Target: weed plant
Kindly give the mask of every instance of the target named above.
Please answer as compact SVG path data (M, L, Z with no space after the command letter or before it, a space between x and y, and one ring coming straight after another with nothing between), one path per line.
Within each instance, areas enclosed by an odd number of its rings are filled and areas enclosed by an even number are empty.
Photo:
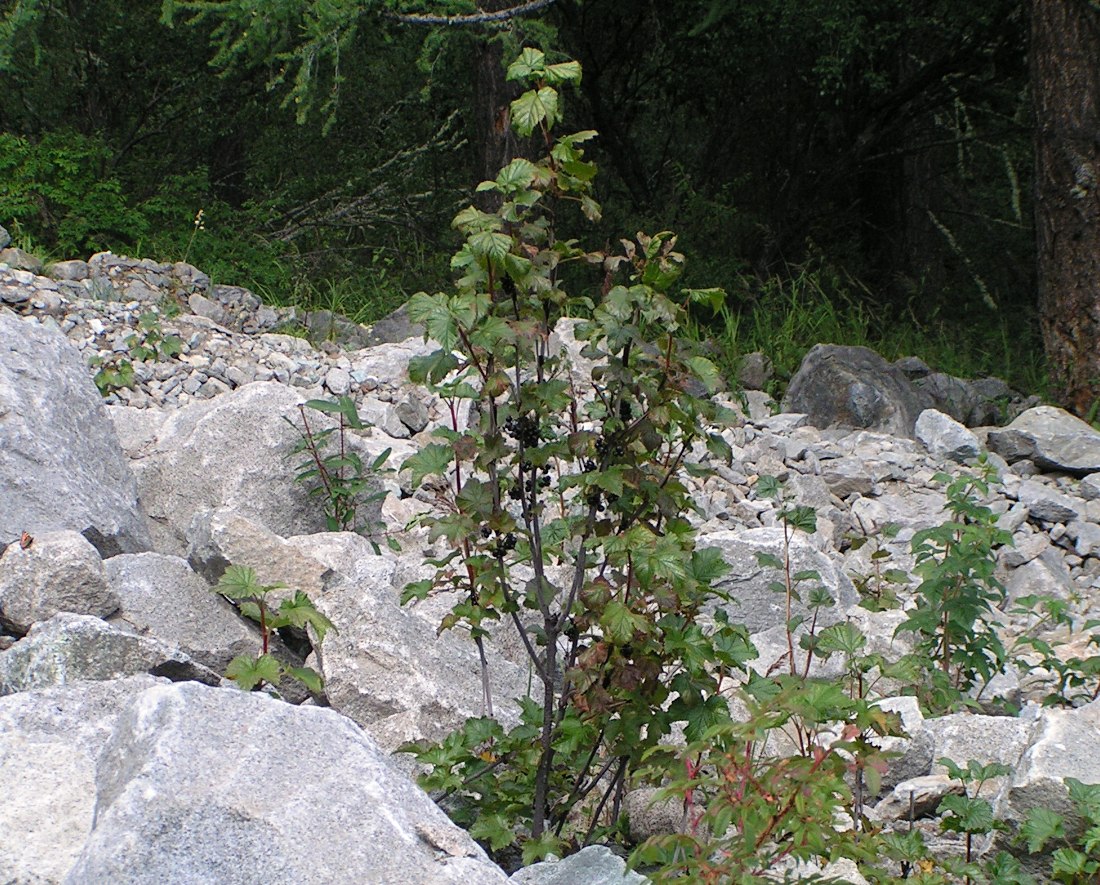
M385 490L371 491L379 475L386 471L385 464L392 451L387 447L368 466L349 445L348 432L365 427L353 399L345 395L333 400L311 400L299 406L300 426L295 426L301 438L291 452L292 456L306 454L306 459L299 464L295 480L306 487L309 495L322 501L328 531L350 531L368 534L376 555L381 550L373 536L380 527L365 522L361 515L362 510L385 497ZM337 417L337 425L318 429L310 420L308 410ZM391 549L400 550L397 540L390 537L387 542Z
M144 312L139 318L137 330L125 339L126 349L125 353L113 352L106 357L94 356L89 358L89 365L97 369L93 379L101 394L106 397L122 388L134 386L136 378L132 361L143 362L149 361L154 362L175 357L182 351L182 341L177 335L164 333L160 323L161 317L157 310Z

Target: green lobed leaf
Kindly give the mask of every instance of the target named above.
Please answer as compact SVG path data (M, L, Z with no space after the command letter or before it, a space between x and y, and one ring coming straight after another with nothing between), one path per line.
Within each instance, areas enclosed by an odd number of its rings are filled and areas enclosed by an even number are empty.
M410 321L424 325L427 337L440 343L444 353L453 349L458 340L457 321L448 308L446 298L441 295L429 295L423 291L413 295L408 303L407 310Z
M323 680L319 673L312 668L308 667L302 667L290 666L285 669L285 673L301 683L312 693L318 695L323 692Z
M549 85L557 85L568 82L580 84L582 76L582 67L580 62L573 60L546 66L542 76Z
M239 655L230 662L226 671L226 677L237 683L240 688L249 691L258 686L264 684L277 685L282 674L282 666L278 660L268 653L257 658L246 655Z
M323 641L325 634L330 630L337 632L331 620L317 609L308 595L299 590L289 599L283 600L278 609L278 613L285 621L286 625L304 629L308 626L312 626L317 635L317 642Z
M644 629L646 625L645 619L635 613L627 606L619 600L611 600L606 606L600 616L600 623L604 630L607 637L618 645L625 645L631 641L636 631Z
M510 194L518 190L527 189L535 178L536 168L534 164L528 160L518 157L501 169L496 178L495 182L505 194Z
M713 313L717 314L725 304L727 295L724 289L714 287L699 289L682 289L682 294L686 296L690 303L707 306Z
M708 731L715 726L729 722L730 718L729 708L725 700L720 695L714 694L701 703L691 706L687 711L684 733L686 739L690 742L701 740Z
M708 393L713 394L720 390L723 385L721 373L715 364L710 360L701 356L694 356L687 359L687 364L692 371L706 387Z
M543 73L545 69L545 55L542 51L532 47L525 47L521 52L518 58L509 65L506 75L507 81L518 80L528 80Z
M512 246L512 240L509 235L497 232L487 231L481 231L470 235L468 239L469 246L474 255L487 261L495 267L502 267Z
M521 137L529 137L539 125L545 122L547 126L551 126L556 122L558 113L558 92L547 86L537 90L530 90L511 103L511 113L514 128Z
M1026 819L1020 828L1020 834L1026 841L1029 853L1038 854L1051 839L1065 839L1064 820L1061 815L1044 808L1031 808L1028 812Z
M261 596L274 589L281 589L287 585L278 582L270 585L261 585L254 569L238 565L229 565L213 590L231 599L249 599Z
M492 851L498 851L516 842L517 836L508 817L500 812L489 814L481 814L469 829L470 835L477 840L488 842Z
M412 471L411 485L415 488L419 487L424 478L428 476L445 474L452 465L454 460L454 451L452 446L438 443L432 443L425 446L417 453L406 459L401 466L402 470L408 469Z

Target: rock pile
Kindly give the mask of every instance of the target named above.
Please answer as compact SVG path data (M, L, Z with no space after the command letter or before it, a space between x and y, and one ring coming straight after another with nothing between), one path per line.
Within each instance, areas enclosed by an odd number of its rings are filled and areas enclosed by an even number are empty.
M369 425L349 438L365 458L390 449L396 466L450 416L441 403L407 380L408 361L431 348L415 337L350 349L277 333L291 315L262 305L246 290L217 286L190 265L164 265L106 255L54 265L48 277L0 264L0 599L0 769L7 789L0 810L0 879L12 882L503 882L509 879L408 780L408 761L387 755L406 740L440 737L483 709L477 649L454 633L435 634L446 598L402 609L397 599L406 582L422 577L427 536L407 523L436 504L425 491L412 496L399 473L379 481L389 495L370 517L401 542L401 551L376 553L362 535L328 531L317 503L293 478L305 400L349 395ZM903 652L905 637L893 638L901 611L867 612L853 580L871 572L870 547L850 544L854 535L873 536L906 569L913 533L943 521L944 491L932 477L986 451L1004 476L988 501L1016 543L999 551L997 569L1011 600L1042 593L1067 602L1079 624L1100 614L1100 433L1050 406L1026 409L1006 427L965 427L963 420L989 417L977 394L937 379L966 409L906 408L885 405L881 372L862 355L844 370L840 413L774 411L761 392L748 392L742 422L725 432L735 458L695 488L700 545L719 548L732 567L725 587L739 603L730 615L751 627L764 670L782 653L785 614L756 553L779 553L784 539L774 502L754 493L759 475L779 476L794 501L818 511L817 531L793 544L796 567L816 569L836 602L826 620L854 619L883 651ZM1013 718L964 714L925 720L911 697L891 699L908 729L876 813L885 819L908 813L910 792L940 796L950 785L934 759L1004 761L1015 769L999 786L998 814L1019 821L1032 804L1064 802L1063 776L1100 783L1100 702L1057 712L1037 708L1045 673L1036 671L999 677L1025 713ZM325 677L327 710L244 693L219 678L230 658L259 648L258 630L210 589L229 563L252 566L263 583L282 582L307 592L338 628L303 653ZM539 865L513 875L514 882L641 882L601 848L555 865ZM501 639L490 651L495 713L510 724L531 681L523 659ZM179 354L134 358L129 340L155 308L158 334L180 338ZM135 383L102 397L94 385L89 357L132 360ZM898 369L886 386L905 397L915 380ZM1003 629L1012 636L1030 625L1005 607ZM637 802L637 835L645 836L645 804ZM559 331L564 347L573 341L567 323Z

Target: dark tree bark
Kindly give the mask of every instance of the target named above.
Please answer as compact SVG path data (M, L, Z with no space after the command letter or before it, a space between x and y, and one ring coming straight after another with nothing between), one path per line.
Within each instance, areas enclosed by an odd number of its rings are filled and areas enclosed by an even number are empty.
M1031 76L1035 121L1037 265L1040 315L1046 353L1055 377L1058 397L1065 406L1083 417L1100 397L1100 10L1088 0L1032 0Z

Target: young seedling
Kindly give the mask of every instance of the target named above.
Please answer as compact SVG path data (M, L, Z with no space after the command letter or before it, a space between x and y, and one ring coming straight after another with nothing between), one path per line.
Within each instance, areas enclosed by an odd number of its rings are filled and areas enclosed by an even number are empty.
M364 425L354 401L347 395L334 400L311 400L299 406L302 427L297 429L301 437L291 454L308 454L308 458L298 465L297 481L307 486L309 496L322 498L328 531L364 531L371 527L362 524L357 516L361 508L386 496L385 490L366 494L373 477L382 471L392 449L386 448L368 467L348 445L347 434L348 429L362 429ZM338 426L317 430L310 423L306 409L337 416ZM401 549L396 540L390 537L386 542L393 551ZM380 552L377 543L371 538L375 553ZM327 451L335 441L335 451Z
M315 607L308 595L299 590L291 597L283 600L275 610L271 608L266 598L274 591L288 588L280 582L265 585L260 583L254 570L245 566L230 565L219 582L212 590L237 603L240 613L259 623L261 632L261 652L259 656L239 655L230 662L225 676L236 682L242 689L250 691L268 685L277 686L284 677L295 679L316 695L322 692L323 684L320 676L313 668L287 665L270 653L271 637L277 631L284 628L313 628L319 644L329 629L336 631L331 621Z

